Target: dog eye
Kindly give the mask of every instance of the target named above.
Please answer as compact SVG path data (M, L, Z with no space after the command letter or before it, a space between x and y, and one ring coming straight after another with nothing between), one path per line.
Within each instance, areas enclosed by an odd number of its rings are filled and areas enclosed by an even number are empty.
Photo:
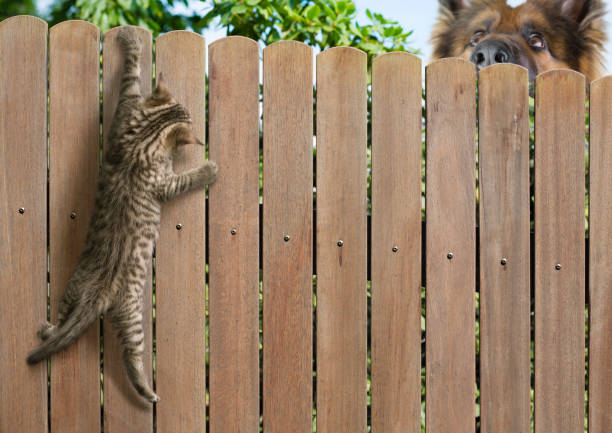
M533 48L542 49L546 48L546 44L543 37L540 35L535 33L530 35L527 41L528 45Z
M485 34L485 32L483 31L478 31L474 33L471 38L470 43L471 46L475 46L484 38Z

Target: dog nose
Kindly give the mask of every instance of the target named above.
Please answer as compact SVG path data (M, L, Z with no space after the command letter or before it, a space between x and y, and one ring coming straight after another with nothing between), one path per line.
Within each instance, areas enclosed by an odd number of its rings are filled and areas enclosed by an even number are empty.
M510 62L510 47L504 42L496 40L485 40L477 45L470 58L470 61L476 65L479 71L489 65L500 63L506 63Z

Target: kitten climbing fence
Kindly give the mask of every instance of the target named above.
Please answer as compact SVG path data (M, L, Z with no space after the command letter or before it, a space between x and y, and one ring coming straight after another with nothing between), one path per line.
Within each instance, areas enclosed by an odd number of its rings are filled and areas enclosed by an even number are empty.
M481 72L477 85L473 65L451 58L427 66L426 224L422 225L421 60L404 53L385 54L372 61L371 158L371 195L368 191L367 57L362 51L338 47L316 55L316 122L313 116L313 50L300 42L281 42L263 49L263 151L260 147L260 50L254 41L239 37L224 38L207 47L202 36L182 31L167 33L156 40L155 64L176 97L191 110L197 135L204 137L207 102L209 156L220 165L218 181L207 190L192 193L166 205L146 302L148 371L162 400L154 408L141 402L127 383L114 334L104 321L46 365L26 366L25 356L38 343L34 332L49 313L52 320L83 243L93 202L100 159L100 139L108 129L117 99L121 56L114 29L104 34L101 62L99 29L89 23L74 21L51 27L37 18L21 16L0 22L0 295L0 432L242 432L375 432L420 432L423 416L429 433L484 432L584 432L586 417L592 433L612 432L612 77L590 84L590 144L585 147L585 78L572 71L551 71L537 78L535 86L535 166L530 176L529 92L526 71L514 65L498 65ZM141 86L149 92L152 79L152 37L146 30L139 31L145 42ZM179 171L202 162L203 148L185 148L174 168ZM585 245L585 149L589 156L588 249ZM260 154L263 158L263 206L260 202ZM316 124L316 178L314 182L313 128ZM479 162L479 185L476 189L476 154ZM478 120L478 154L474 139Z

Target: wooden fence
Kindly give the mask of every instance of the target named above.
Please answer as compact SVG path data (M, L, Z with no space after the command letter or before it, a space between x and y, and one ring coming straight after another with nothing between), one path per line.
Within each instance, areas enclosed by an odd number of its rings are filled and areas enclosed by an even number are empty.
M368 192L367 56L352 48L334 48L316 55L316 196L313 200L313 50L300 42L279 42L263 49L263 213L260 219L259 46L241 36L221 39L207 47L202 36L183 31L171 32L156 39L155 64L177 98L191 110L199 137L205 137L206 72L208 76L208 155L220 165L219 180L205 192L191 193L165 206L147 302L148 371L162 400L154 407L141 403L127 382L112 328L94 326L78 342L46 363L26 366L25 355L37 345L36 330L49 312L52 320L83 243L92 208L100 157L100 117L106 133L116 103L121 60L115 29L104 34L100 79L100 32L90 23L71 21L50 28L37 18L20 16L0 24L0 432L114 433L191 432L235 433L283 433L366 433L421 432L423 398L427 433L474 433L478 421L481 432L584 432L586 405L590 433L612 432L612 76L590 84L590 146L585 146L585 78L576 72L557 70L539 76L535 85L535 169L530 192L530 139L527 71L514 65L499 65L482 71L478 82L479 106L473 65L451 58L427 66L426 227L422 234L421 60L405 53L384 54L372 62L371 196ZM142 87L150 91L152 72L152 37L141 29L145 45ZM178 158L176 171L201 163L204 150L188 148ZM589 151L588 245L585 249L585 149ZM422 306L426 309L425 345L422 341ZM426 394L422 398L421 367L425 368ZM371 201L371 234L368 238L368 197ZM479 186L476 190L476 155L479 162ZM478 120L478 154L474 139ZM427 292L422 301L422 276ZM535 196L530 220L530 196Z

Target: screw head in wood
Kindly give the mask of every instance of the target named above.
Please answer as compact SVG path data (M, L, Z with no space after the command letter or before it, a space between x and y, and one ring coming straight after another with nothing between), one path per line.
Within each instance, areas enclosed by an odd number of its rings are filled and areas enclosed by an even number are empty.
M452 260L454 256L455 255L451 252L448 252L447 254L447 258L448 260Z
M394 253L398 252L398 246L394 246L393 245L392 250Z
M237 234L237 230L236 228L232 228L231 231L231 235L235 235Z
M18 210L18 211L20 214L24 214L25 213L25 209L24 207L20 207Z
M176 230L181 230L182 228L182 224L180 223L179 222L176 226Z
M338 240L337 245L338 247L342 247L344 243L342 240Z
M508 261L507 258L503 257L505 258L502 258L500 262L502 266L506 266Z
M290 236L288 235L284 235L283 239L284 239L285 242L289 242L290 240Z
M561 264L556 264L555 267L556 270L561 270L562 266Z
M72 211L74 212L71 212L70 217L71 219L75 219L77 215L76 212Z

